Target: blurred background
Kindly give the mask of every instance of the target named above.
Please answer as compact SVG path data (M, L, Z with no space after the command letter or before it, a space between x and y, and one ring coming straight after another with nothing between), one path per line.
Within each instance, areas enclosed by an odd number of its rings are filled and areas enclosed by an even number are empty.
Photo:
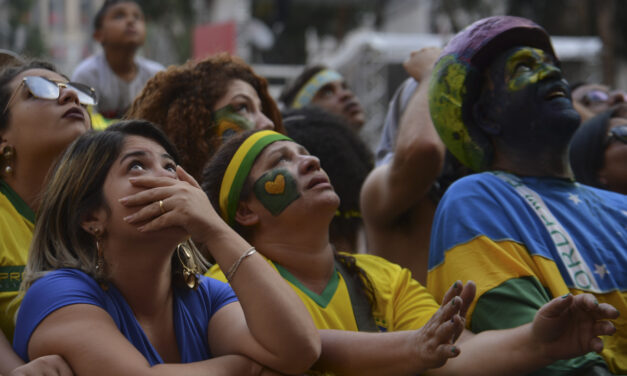
M285 82L300 73L304 65L323 62L341 72L366 109L368 121L361 134L371 146L378 141L380 129L389 99L398 85L406 76L401 65L411 51L432 45L443 46L452 35L475 20L488 16L507 14L530 18L544 27L552 37L566 77L572 83L585 81L603 83L616 88L627 89L627 0L339 0L140 0L146 17L147 37L141 54L165 65L178 64L222 51L227 51L242 57L270 81L272 94L277 96ZM68 76L80 61L101 47L92 39L94 16L104 0L0 0L0 48L8 49L29 57L39 57L52 61Z

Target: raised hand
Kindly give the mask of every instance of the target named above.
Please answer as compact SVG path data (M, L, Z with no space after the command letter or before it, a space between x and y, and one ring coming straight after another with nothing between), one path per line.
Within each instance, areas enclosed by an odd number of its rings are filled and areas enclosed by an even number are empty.
M420 359L418 364L424 365L425 369L438 368L445 364L448 359L458 356L461 350L454 344L464 330L465 322L465 314L470 304L474 298L476 287L472 281L468 282L465 286L460 281L456 281L447 292L444 297L440 308L423 327L416 331L415 341Z
M620 313L611 305L604 303L599 304L595 297L590 294L575 295L569 294L563 297L556 298L543 306L537 313L532 324L532 334L542 348L545 355L553 359L567 359L593 351L600 352L603 348L603 343L599 336L615 334L616 328L608 319L616 319Z
M429 75L442 50L437 47L426 47L419 50L411 52L410 56L403 64L404 67L408 74L418 81L422 81L428 73Z
M120 199L121 204L130 207L134 206L143 207L135 213L125 218L128 223L138 224L138 230L145 232L158 230L170 227L181 227L196 242L204 242L210 235L210 229L216 226L226 226L214 209L206 195L195 180L178 165L176 171L178 179L167 177L144 176L129 178L130 182L135 186L145 188L143 191Z

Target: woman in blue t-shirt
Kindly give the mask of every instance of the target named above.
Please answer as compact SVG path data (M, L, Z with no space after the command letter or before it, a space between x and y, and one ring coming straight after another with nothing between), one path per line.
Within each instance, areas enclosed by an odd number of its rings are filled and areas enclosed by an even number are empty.
M59 163L43 196L23 285L26 292L18 317L14 341L15 351L26 360L53 353L61 355L77 374L101 375L174 374L207 374L214 370L236 375L286 373L293 374L305 371L319 356L320 339L306 309L292 290L252 247L221 220L196 182L178 164L177 152L161 131L147 121L127 121L112 126L100 133L88 133L72 144ZM207 249L224 270L229 270L231 286L200 275L206 270L206 263L196 247Z

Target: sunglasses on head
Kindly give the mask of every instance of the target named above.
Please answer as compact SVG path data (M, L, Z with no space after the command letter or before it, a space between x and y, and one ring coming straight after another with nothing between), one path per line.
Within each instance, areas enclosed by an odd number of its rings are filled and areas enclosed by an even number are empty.
M608 137L606 143L606 145L608 145L615 140L623 143L627 143L627 125L622 125L611 128L608 132Z
M96 94L94 89L86 85L74 82L56 82L40 76L26 76L14 91L5 108L3 114L6 112L10 104L19 91L21 86L24 85L34 97L42 99L53 100L57 100L61 93L61 88L66 88L74 91L77 95L80 104L88 106L91 105L95 105L97 102Z

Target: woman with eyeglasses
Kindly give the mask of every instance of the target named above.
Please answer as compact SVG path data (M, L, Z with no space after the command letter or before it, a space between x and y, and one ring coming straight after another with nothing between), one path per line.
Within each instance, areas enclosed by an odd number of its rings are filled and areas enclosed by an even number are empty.
M592 186L621 193L627 195L627 103L623 103L593 117L582 124L573 137L570 147L570 162L577 181Z
M53 370L64 375L72 373L60 357L54 356L40 359L18 368L23 362L12 350L9 344L13 337L15 314L22 300L17 297L34 229L35 215L41 205L40 194L46 182L48 173L53 163L72 141L90 129L91 123L86 106L95 104L95 92L83 85L71 83L50 64L36 61L6 68L0 74L0 199L0 328L0 374L8 375L14 369L14 375L45 370Z
M163 133L151 123L143 120L129 120L112 125L102 132L89 132L75 141L59 161L44 192L22 287L26 292L17 319L14 348L22 358L27 359L51 353L61 354L78 375L230 375L239 376L252 375L301 374L317 359L320 351L320 340L312 320L294 292L251 246L221 219L196 181L179 166L178 153ZM199 251L205 247L216 261L233 275L230 285L201 275L207 266Z

